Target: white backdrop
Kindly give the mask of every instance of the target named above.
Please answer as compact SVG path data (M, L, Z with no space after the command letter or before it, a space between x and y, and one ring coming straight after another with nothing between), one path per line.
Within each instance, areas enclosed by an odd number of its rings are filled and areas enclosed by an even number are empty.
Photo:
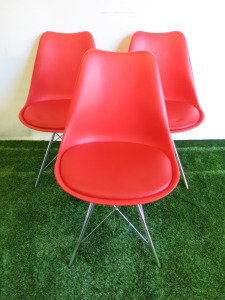
M25 102L28 92L39 38L44 31L77 32L86 30L91 32L94 37L97 48L110 51L127 51L131 36L135 31L140 30L154 32L163 32L177 30L181 31L185 34L188 44L199 102L205 114L205 120L199 127L188 132L174 135L174 139L224 139L225 118L224 112L225 60L225 17L224 0L128 0L116 0L112 1L102 0L14 0L0 1L0 130L0 139L49 139L49 134L36 131L27 128L21 124L18 118L18 114Z

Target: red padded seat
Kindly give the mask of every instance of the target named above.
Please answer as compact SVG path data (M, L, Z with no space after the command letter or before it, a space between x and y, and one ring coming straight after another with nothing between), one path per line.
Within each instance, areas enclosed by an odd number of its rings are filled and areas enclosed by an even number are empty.
M26 122L32 126L39 127L51 131L58 131L60 132L64 130L67 118L69 107L71 100L50 100L46 101L43 101L34 103L26 107L23 113L23 117Z
M119 142L97 142L81 144L70 148L62 155L60 166L61 179L73 190L79 193L96 198L105 198L105 204L115 204L117 199L120 201L127 200L131 202L134 200L136 204L138 198L148 197L157 193L165 189L170 185L172 176L172 168L170 160L160 149L155 148L145 145L133 143Z
M171 133L176 132L188 130L193 126L194 126L199 123L200 118L200 114L198 109L193 105L189 103L184 102L172 101L166 101L166 106L169 124L170 129Z

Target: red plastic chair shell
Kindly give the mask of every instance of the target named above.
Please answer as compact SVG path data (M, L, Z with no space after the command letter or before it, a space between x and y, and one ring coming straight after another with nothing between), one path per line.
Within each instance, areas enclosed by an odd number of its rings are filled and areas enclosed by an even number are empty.
M165 106L156 62L154 56L145 51L132 53L118 53L96 50L89 50L84 56L76 84L68 118L55 166L55 177L60 186L67 192L77 198L93 203L107 205L133 205L146 203L160 199L170 193L175 187L179 180L179 171L173 149L166 114Z
M65 126L66 120L76 78L79 68L81 60L85 52L90 49L95 48L95 44L92 35L88 32L68 33L46 32L42 34L40 39L37 53L29 92L27 100L19 115L21 122L28 127L36 130L50 132L63 132Z
M199 105L196 93L192 69L187 44L185 37L182 33L177 31L161 33L153 33L140 31L136 31L132 37L129 49L130 52L145 50L151 52L155 57L158 64L167 111L170 130L172 133L185 131L193 128L199 125L204 120L204 115Z

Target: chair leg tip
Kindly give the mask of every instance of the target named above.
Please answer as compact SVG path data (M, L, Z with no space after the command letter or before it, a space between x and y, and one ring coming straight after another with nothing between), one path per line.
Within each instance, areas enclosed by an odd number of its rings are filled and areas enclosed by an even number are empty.
M160 270L161 268L161 263L158 261L157 260L157 265Z

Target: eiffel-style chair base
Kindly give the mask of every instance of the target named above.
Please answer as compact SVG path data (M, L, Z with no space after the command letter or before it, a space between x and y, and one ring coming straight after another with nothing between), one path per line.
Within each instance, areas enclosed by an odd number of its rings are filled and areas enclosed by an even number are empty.
M114 206L114 210L94 229L83 239L83 237L89 221L95 205L96 204L90 203L84 222L83 227L77 242L74 249L71 259L69 263L69 267L71 267L75 259L76 254L81 242L85 240L100 226L113 212L117 211L125 220L138 234L146 243L150 243L152 248L153 253L158 267L161 268L161 265L159 260L153 243L146 223L145 218L145 217L142 205L137 205L138 212L147 237L147 239L144 238L140 233L133 225L124 215L119 209L117 206Z

